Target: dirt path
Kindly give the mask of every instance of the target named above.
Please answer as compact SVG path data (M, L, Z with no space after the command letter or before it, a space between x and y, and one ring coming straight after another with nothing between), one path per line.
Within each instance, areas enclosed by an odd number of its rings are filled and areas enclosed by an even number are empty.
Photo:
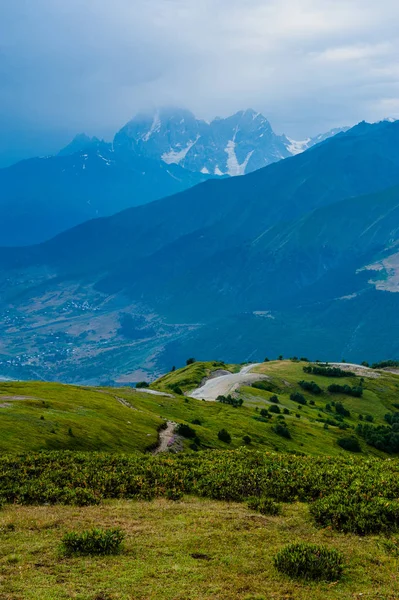
M157 453L168 452L173 446L177 451L176 445L177 443L180 447L181 441L180 437L175 432L176 423L168 420L166 429L161 430L159 433L159 443L158 447L154 450L153 454L159 454Z
M240 386L250 384L261 379L267 379L268 377L264 375L250 372L253 368L259 365L261 363L255 363L242 368L240 372L234 374L230 373L208 378L204 384L193 390L187 395L192 398L199 399L203 399L209 401L215 401L219 395L227 395L236 391Z

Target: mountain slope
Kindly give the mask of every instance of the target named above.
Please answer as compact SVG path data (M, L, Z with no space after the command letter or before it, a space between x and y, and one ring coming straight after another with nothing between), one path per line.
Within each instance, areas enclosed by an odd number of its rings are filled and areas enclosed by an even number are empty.
M269 353L307 354L318 358L377 359L397 355L395 313L399 308L398 284L399 174L399 123L362 124L301 154L244 177L210 181L174 196L128 210L109 218L91 221L34 248L5 250L0 253L1 281L7 320L1 330L3 345L0 354L13 356L12 373L29 373L38 368L47 377L56 372L63 378L93 382L104 371L116 382L122 373L133 379L139 366L155 373L192 355L199 357L211 354L234 363L242 356L258 359ZM0 362L0 369L8 369L6 359ZM34 357L46 350L41 361ZM377 335L380 342L376 347L373 341Z
M85 149L71 154L66 150L55 157L29 159L0 171L0 213L3 227L0 232L0 245L18 246L38 243L91 218L110 215L126 208L172 194L204 180L206 176L187 171L176 165L166 165L150 159L140 158L127 162L115 155L109 144L97 142Z
M201 384L202 377L217 376L227 365L211 362L194 364L166 375L150 385L152 393L127 387L115 388L85 388L42 382L12 382L0 383L0 451L14 453L47 450L72 450L120 452L145 452L148 447L156 445L158 428L165 421L176 423L189 423L199 437L199 449L222 449L227 446L217 435L221 428L227 428L232 438L229 448L238 448L244 445L243 436L250 435L252 449L298 452L314 455L342 455L346 453L336 442L344 434L343 421L346 428L355 428L359 421L359 415L371 415L376 426L387 424L383 417L394 408L399 377L393 374L360 367L356 369L358 376L342 377L341 383L356 387L363 375L363 393L361 399L328 392L327 387L337 380L319 375L308 375L303 372L304 362L273 361L253 367L253 375L263 382L263 388L242 384L235 395L243 399L243 406L237 408L218 402L205 402L190 397L189 401L176 392L177 387L187 393ZM289 438L278 435L274 430L281 418L271 411L267 420L259 415L261 409L268 411L273 404L271 397L277 392L281 414L285 408L284 423L291 433ZM343 403L351 414L341 421L335 420L337 413L325 406L333 400ZM317 396L301 389L300 380L315 381L323 392ZM302 392L307 402L300 410L301 418L295 417L299 406L289 396L296 392ZM360 438L363 454L385 456L382 452L367 444ZM192 453L191 441L181 439L179 444L186 453ZM228 365L229 370L240 371L239 365ZM326 420L330 422L329 428L323 428Z

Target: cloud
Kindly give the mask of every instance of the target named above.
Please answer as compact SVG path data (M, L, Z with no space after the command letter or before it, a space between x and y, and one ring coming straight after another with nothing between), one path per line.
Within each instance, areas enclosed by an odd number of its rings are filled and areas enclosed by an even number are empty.
M87 0L3 0L0 7L0 155L13 147L22 154L51 145L82 130L108 137L137 111L165 104L185 106L206 119L251 106L268 116L277 130L296 137L314 134L339 124L350 124L363 118L373 120L386 116L385 110L398 117L398 70L399 38L396 25L399 18L399 4L394 0L256 0Z

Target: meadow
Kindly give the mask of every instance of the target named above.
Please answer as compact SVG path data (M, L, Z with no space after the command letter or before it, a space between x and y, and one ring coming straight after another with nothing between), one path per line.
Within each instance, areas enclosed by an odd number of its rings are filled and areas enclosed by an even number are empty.
M164 395L154 395L130 388L90 388L31 382L1 382L0 388L0 600L156 600L271 600L287 600L367 598L390 600L399 598L399 463L394 453L387 453L366 442L357 428L360 422L395 436L395 416L398 402L399 376L383 371L369 372L367 377L345 373L338 381L344 390L361 389L361 396L327 390L338 378L304 372L305 362L275 361L260 364L256 371L268 377L238 390L236 396L243 400L242 406L191 399L185 395L215 368L237 371L240 366L198 362L164 376L149 387ZM317 552L314 563L320 553L338 553L343 573L313 581L278 571L277 556L297 556L289 546L300 542L300 552ZM94 535L98 536L119 535L123 542L116 555L65 554L62 540ZM169 452L153 455L159 434L166 422L176 423L185 435ZM348 436L359 445L354 452L339 445ZM230 441L218 436L222 428L229 432Z

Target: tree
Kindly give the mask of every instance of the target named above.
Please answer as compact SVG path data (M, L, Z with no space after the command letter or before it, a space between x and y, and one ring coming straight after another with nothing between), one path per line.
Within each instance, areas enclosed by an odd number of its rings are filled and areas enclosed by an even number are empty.
M196 359L191 357L186 360L186 365L188 366L195 363L196 361Z

